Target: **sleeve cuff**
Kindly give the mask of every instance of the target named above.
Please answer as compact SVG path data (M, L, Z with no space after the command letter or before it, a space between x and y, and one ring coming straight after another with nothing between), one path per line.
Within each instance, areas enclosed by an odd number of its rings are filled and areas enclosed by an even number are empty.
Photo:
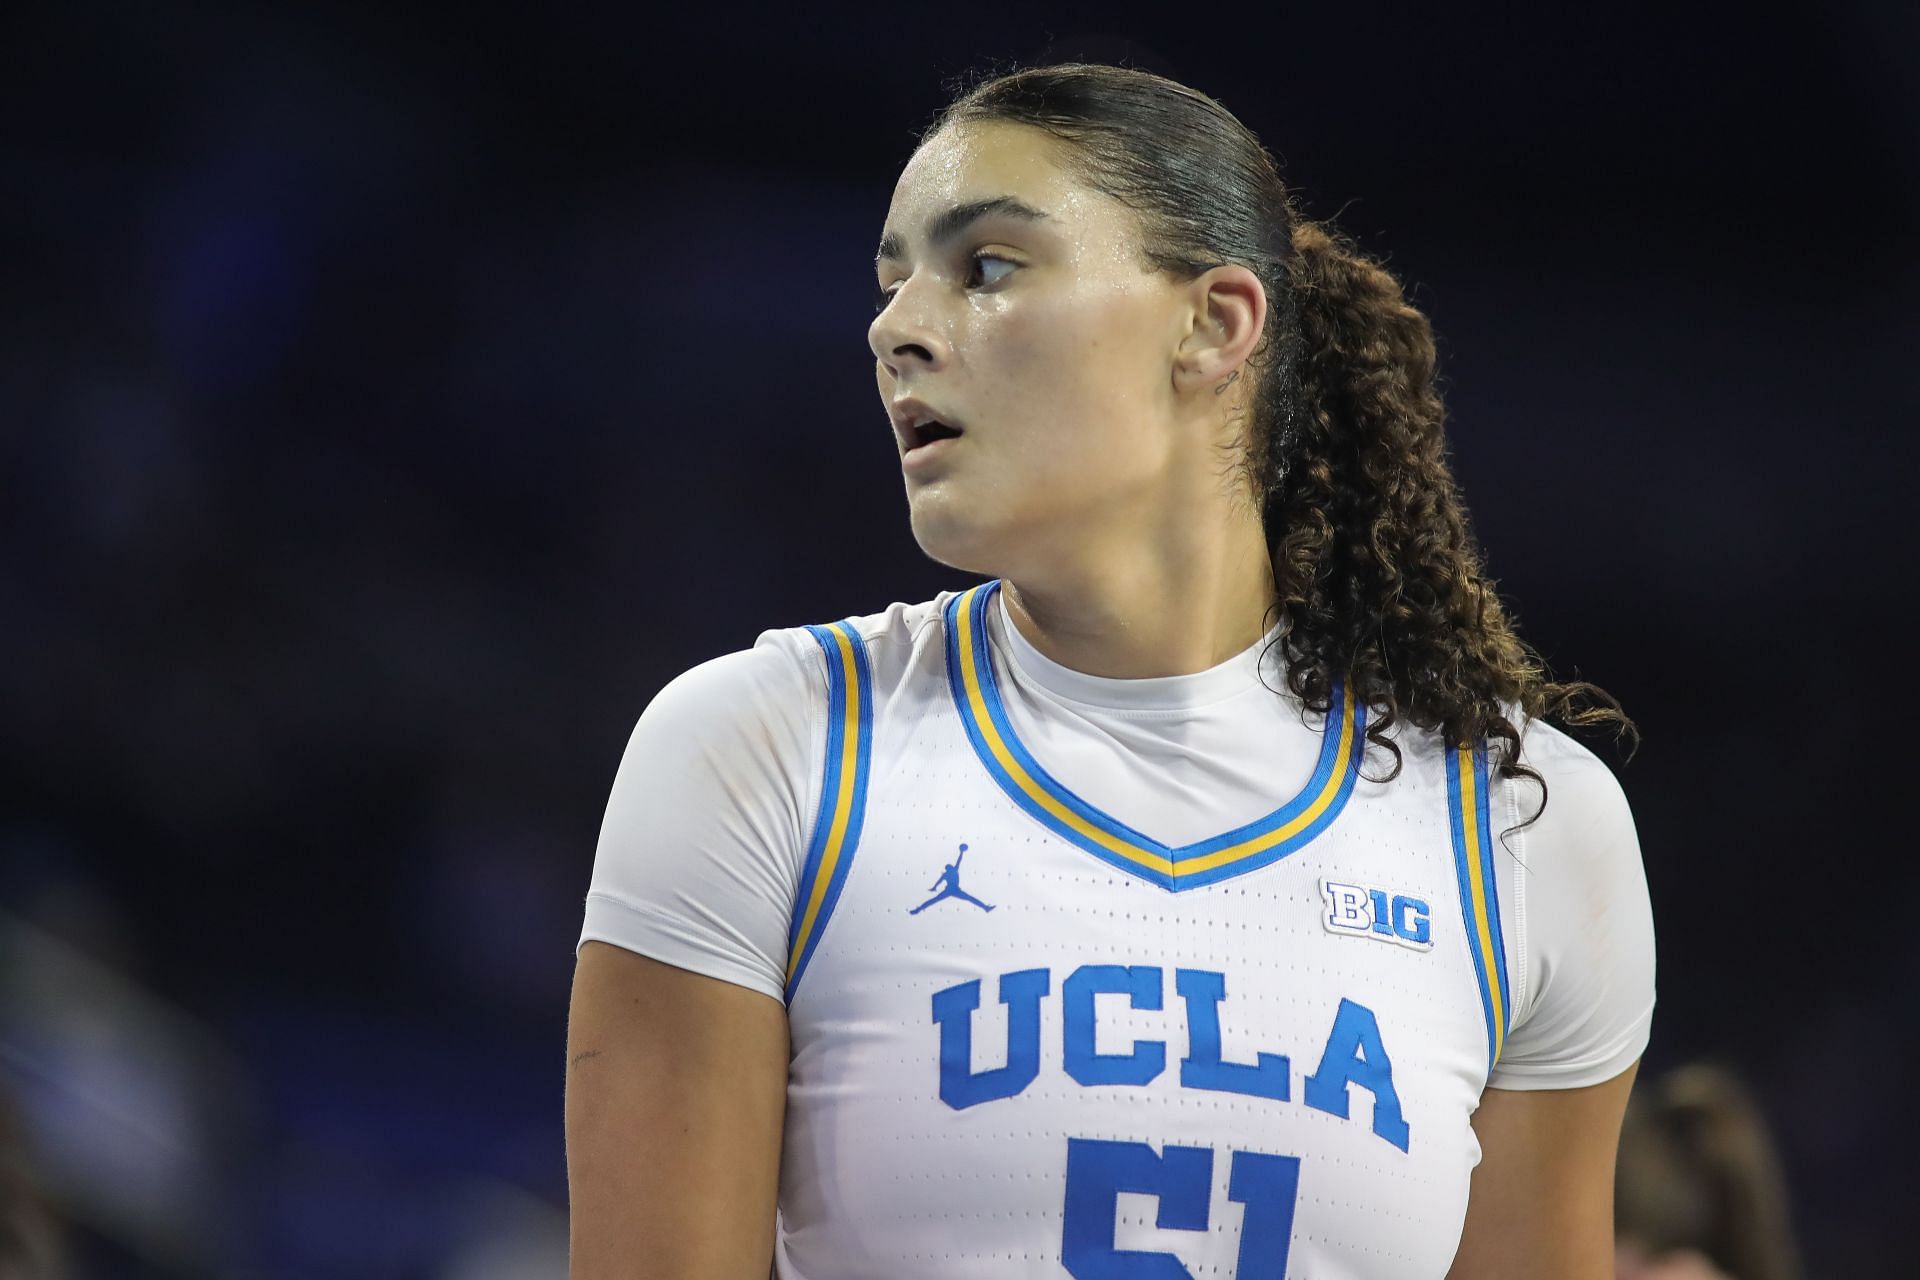
M781 976L770 972L764 959L715 945L709 934L689 928L685 923L604 893L596 892L587 896L583 928L574 953L588 941L602 941L689 971L759 991L785 1004L785 985Z
M1608 1045L1575 1061L1526 1062L1502 1060L1488 1076L1487 1087L1511 1090L1539 1090L1580 1088L1603 1083L1617 1076L1642 1056L1648 1044L1654 1005L1650 1001L1642 1014Z

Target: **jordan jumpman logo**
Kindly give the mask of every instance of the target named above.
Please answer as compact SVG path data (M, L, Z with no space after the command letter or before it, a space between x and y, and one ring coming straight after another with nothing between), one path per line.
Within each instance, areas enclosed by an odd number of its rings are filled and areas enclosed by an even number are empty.
M965 892L959 885L960 864L963 859L968 846L963 842L959 847L960 852L954 863L948 864L934 886L935 895L919 906L910 910L909 914L916 914L947 898L957 898L973 904L985 911L992 911L994 907Z

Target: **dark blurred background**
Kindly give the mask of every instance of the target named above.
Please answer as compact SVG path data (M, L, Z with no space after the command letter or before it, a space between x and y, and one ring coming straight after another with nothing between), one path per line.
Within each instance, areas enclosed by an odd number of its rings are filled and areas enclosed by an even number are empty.
M1914 1180L1915 872L1900 826L1899 631L1915 446L1920 118L1913 5L1554 7L1482 12L1268 4L1253 12L995 3L832 10L70 4L10 8L0 27L0 1080L27 1163L10 1174L22 1252L61 1248L73 1275L499 1278L564 1274L563 1039L573 951L605 793L634 718L669 677L775 627L830 620L972 583L918 552L866 345L874 250L895 176L949 76L988 61L1119 60L1181 78L1225 101L1280 156L1310 215L1337 218L1405 279L1440 333L1456 468L1501 591L1553 666L1617 693L1646 736L1630 763L1599 741L1634 803L1660 928L1660 1005L1644 1075L1699 1058L1735 1067L1775 1122L1813 1275L1897 1275Z

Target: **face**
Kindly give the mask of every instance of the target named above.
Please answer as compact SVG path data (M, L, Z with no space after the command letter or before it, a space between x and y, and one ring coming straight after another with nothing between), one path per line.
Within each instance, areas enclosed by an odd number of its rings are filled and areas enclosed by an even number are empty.
M912 460L898 440L915 539L937 561L982 574L1018 575L1025 564L1054 563L1099 540L1154 526L1182 452L1169 423L1177 409L1169 372L1182 334L1182 291L1165 276L1145 268L1135 216L1116 201L1075 181L1059 164L1061 143L1027 126L996 123L950 126L925 142L902 171L888 211L876 278L886 302L868 332L883 403L914 397L963 434ZM1004 207L951 228L947 239L930 238L930 224L959 206L1009 197L1034 213Z

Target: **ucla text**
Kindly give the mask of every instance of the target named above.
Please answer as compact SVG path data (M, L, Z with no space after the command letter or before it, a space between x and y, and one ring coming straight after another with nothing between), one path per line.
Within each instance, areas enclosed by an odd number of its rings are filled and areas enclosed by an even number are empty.
M1042 1008L1052 1008L1053 972L1038 967L999 975L997 997L1007 1010L1008 1034L1004 1066L973 1070L973 1023L983 995L978 979L949 987L932 995L932 1021L939 1027L939 1097L956 1110L1018 1095L1039 1076ZM1128 1053L1096 1052L1095 997L1103 992L1125 995L1133 1008L1152 1012L1163 1008L1164 974L1160 967L1094 964L1078 966L1060 986L1064 1072L1082 1086L1143 1086L1167 1070L1167 1041L1137 1039ZM1301 1080L1300 1101L1306 1106L1347 1119L1350 1090L1354 1085L1372 1094L1372 1132L1405 1152L1411 1137L1394 1085L1392 1065L1374 1013L1365 1005L1342 998L1313 1071ZM1220 1008L1226 997L1225 975L1207 970L1175 969L1172 987L1184 1006L1185 1052L1178 1064L1180 1087L1227 1092L1285 1102L1293 1098L1292 1068L1288 1055L1260 1051L1252 1064L1222 1060Z

